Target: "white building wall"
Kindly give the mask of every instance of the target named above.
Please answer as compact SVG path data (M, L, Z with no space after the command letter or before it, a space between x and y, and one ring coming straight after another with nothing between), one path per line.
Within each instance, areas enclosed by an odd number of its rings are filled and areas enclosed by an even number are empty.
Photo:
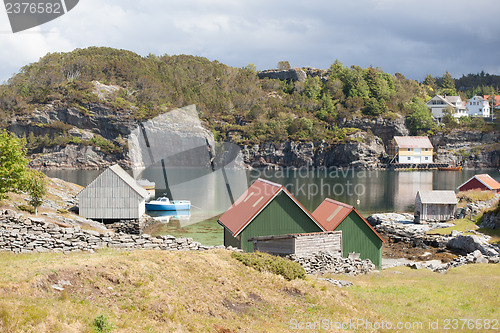
M80 193L78 197L80 214L86 218L99 219L138 219L145 211L145 200L124 181L109 169L105 171Z
M399 155L399 163L421 163L421 156L411 156ZM429 161L428 163L430 163Z
M474 97L468 100L467 103L467 110L468 110L467 114L470 116L476 116L489 117L490 115L490 107L489 102L482 99L477 98L477 96L474 96Z

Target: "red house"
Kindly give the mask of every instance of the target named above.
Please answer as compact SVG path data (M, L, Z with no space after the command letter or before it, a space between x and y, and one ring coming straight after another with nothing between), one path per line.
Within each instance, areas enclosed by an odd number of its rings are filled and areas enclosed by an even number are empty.
M488 174L480 174L474 176L464 183L457 188L459 191L478 190L486 191L487 190L493 191L496 193L500 193L500 183L494 179Z

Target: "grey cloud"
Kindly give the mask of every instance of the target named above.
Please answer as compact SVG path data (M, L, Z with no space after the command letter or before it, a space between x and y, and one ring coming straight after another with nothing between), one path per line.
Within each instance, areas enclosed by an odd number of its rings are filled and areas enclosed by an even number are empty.
M281 60L289 60L293 66L312 66L325 69L337 58L346 65L377 66L390 73L400 72L406 76L421 80L426 74L441 75L447 70L455 76L483 70L500 75L498 62L500 21L491 14L500 12L500 1L478 0L471 6L470 1L460 0L409 0L305 1L223 0L151 1L111 0L104 3L95 0L82 1L68 14L42 27L42 30L52 30L54 34L41 34L35 37L42 46L34 55L32 47L21 47L19 42L14 43L18 54L0 53L3 64L16 63L18 68L9 67L0 69L0 79L5 79L23 65L18 59L35 61L49 51L53 52L68 51L72 48L96 45L127 49L142 54L190 54L204 56L238 68L252 62L260 69L272 68ZM13 45L12 36L0 35L0 45Z

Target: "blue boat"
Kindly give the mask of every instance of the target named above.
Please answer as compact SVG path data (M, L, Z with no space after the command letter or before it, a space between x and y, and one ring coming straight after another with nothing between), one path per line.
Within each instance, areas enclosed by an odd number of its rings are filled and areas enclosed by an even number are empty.
M191 202L187 200L170 200L166 197L160 197L157 199L149 202L145 204L148 211L176 211L189 210L191 206Z

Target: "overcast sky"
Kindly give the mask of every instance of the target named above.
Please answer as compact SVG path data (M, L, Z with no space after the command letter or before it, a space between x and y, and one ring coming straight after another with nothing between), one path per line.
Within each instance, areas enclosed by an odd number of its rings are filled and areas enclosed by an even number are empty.
M500 74L500 0L494 0L335 0L185 0L181 1L161 0L80 0L79 4L65 15L39 27L13 34L4 7L0 8L0 82L5 81L23 66L37 60L49 52L64 52L91 46L106 46L134 51L139 54L188 54L202 56L236 67L243 67L252 62L259 70L275 68L279 60L288 60L293 67L327 68L338 58L345 66L358 65L364 68L372 65L392 74L399 72L409 78L421 80L428 74L440 77L447 70L456 78L483 70L491 74Z

